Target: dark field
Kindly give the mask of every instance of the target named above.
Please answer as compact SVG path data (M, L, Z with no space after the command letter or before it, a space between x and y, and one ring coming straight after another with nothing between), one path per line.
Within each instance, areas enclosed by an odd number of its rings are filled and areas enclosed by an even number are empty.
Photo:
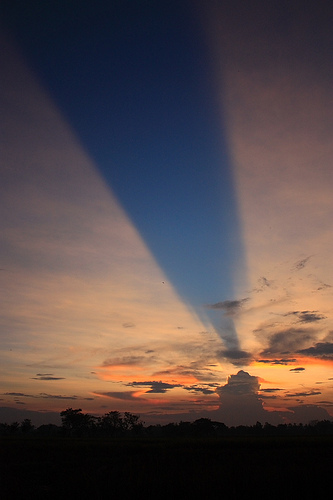
M295 499L316 497L317 499L330 497L333 474L333 436L318 437L253 437L201 439L119 439L109 440L62 438L25 438L5 437L0 440L1 476L0 499L34 499L47 498L72 499L175 498L236 499L251 495L261 498Z

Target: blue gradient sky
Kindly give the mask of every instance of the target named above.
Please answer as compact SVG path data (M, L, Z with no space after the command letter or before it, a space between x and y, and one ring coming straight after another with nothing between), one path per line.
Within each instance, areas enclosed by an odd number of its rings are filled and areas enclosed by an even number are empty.
M230 159L227 146L221 137L221 120L218 103L213 91L211 61L200 18L188 2L117 1L109 4L97 2L93 10L86 1L78 4L72 2L61 7L55 3L33 6L12 15L12 20L29 62L68 121L153 253L158 262L183 298L195 307L228 299L233 297L232 266L240 252L237 215Z

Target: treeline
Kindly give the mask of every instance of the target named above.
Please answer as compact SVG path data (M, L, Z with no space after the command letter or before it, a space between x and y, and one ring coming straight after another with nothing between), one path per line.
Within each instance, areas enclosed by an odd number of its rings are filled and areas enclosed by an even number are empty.
M200 437L269 436L306 436L333 435L333 420L313 421L308 424L286 424L272 425L268 423L263 424L259 422L251 426L236 426L229 427L222 423L206 418L201 418L192 422L182 421L178 423L170 423L163 425L158 424L154 425L144 426L144 422L140 420L140 416L127 412L123 414L117 411L111 411L99 417L84 413L79 409L68 408L60 413L62 424L58 426L54 424L48 424L35 427L29 419L24 419L21 423L15 422L9 424L0 422L0 435L70 437L134 437L161 438Z

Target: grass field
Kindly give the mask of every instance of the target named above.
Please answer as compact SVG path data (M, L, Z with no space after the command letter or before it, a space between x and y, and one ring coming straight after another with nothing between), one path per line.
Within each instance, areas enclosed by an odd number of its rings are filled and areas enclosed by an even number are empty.
M238 438L190 439L127 439L110 440L55 438L23 438L5 437L0 440L1 480L0 498L5 499L105 499L147 498L162 499L167 498L242 499L249 495L261 498L295 499L316 497L317 499L329 497L333 472L333 436L328 437Z

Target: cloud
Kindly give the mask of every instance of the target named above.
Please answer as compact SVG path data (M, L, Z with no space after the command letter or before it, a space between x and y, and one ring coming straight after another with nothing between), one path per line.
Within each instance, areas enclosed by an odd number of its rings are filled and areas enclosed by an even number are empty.
M267 364L280 365L288 365L288 364L296 362L298 360L295 358L283 358L281 359L266 359L256 360L256 362Z
M297 261L294 265L292 269L298 271L304 269L307 263L312 256L311 255L303 259Z
M32 420L33 424L38 426L44 424L54 423L55 424L60 425L60 414L57 412L46 412L21 409L5 407L0 407L0 421L6 423L11 423L15 421L22 422L26 417Z
M131 322L126 322L121 325L125 328L131 328L135 327L135 324Z
M322 393L319 391L302 391L304 392L291 393L287 393L286 396L287 397L305 397L319 395Z
M247 372L241 370L235 375L231 375L229 376L227 384L215 390L220 396L225 394L238 395L249 395L258 394L260 386L258 381L258 377L252 376Z
M298 367L296 368L290 369L291 372L300 372L305 370L305 368L303 367Z
M275 391L280 391L283 389L277 388L267 388L265 389L260 389L260 392L268 393L277 392Z
M36 395L23 393L15 392L6 392L8 393L4 393L4 395L18 397L32 398L39 399L54 399L71 400L75 400L79 399L78 396L74 395L68 396L59 395L55 395L44 393L34 394Z
M134 401L132 400L139 401L137 400L142 401L146 400L143 398L135 397L136 391L112 391L110 392L96 392L95 394L102 396L108 397L109 398L122 400L127 401Z
M321 283L319 287L316 289L319 291L324 290L328 288L332 288L332 285L327 284L325 283Z
M126 384L127 386L136 387L144 387L148 386L149 388L150 389L145 392L148 393L166 393L167 391L176 387L181 387L181 385L179 384L171 384L160 381L148 381L144 382L133 382Z
M261 355L274 354L279 353L284 354L296 352L299 352L299 347L303 345L308 344L314 338L314 334L311 330L298 328L289 328L273 334L269 340L269 346L265 350L261 352Z
M289 407L290 412L286 413L285 420L291 423L308 423L312 421L319 420L332 420L332 418L325 408L315 405L301 405L294 407Z
M298 353L307 356L309 356L323 359L324 360L333 360L333 342L318 342L312 347L311 347L304 349L299 350Z
M207 305L206 308L214 310L220 310L224 311L224 314L228 316L233 316L238 313L239 313L245 302L246 302L250 299L248 298L242 298L244 299L236 300L227 300L213 304Z
M33 380L41 380L46 381L59 380L63 380L66 378L62 377L56 377L52 375L54 374L44 374L38 373L40 374L36 374L36 377L32 377Z
M70 400L75 400L79 399L78 396L74 395L70 396L54 395L44 393L40 393L38 397L40 397L44 399L51 399Z
M251 425L259 421L264 422L269 420L269 417L277 419L277 415L272 415L263 408L263 404L258 394L260 387L258 377L252 376L247 372L240 370L237 374L229 376L227 383L223 386L217 388L215 392L219 395L220 401L220 406L216 413L216 418L228 425Z
M197 393L201 393L206 395L210 394L214 394L216 391L216 384L208 384L205 386L199 386L195 385L189 386L184 386L183 388L188 391L191 392Z
M237 366L241 365L245 365L249 364L252 359L252 355L249 353L243 350L237 349L225 349L227 350L222 350L218 351L217 355L226 359L232 363Z
M314 322L319 321L326 318L327 317L321 314L318 314L318 311L293 311L284 314L285 317L294 315L298 317L298 322L303 323L310 323Z
M140 365L144 362L146 358L143 356L136 356L132 355L132 356L117 357L113 358L109 358L104 361L102 365L103 367L124 366Z
M261 276L257 281L259 286L254 289L253 292L259 293L257 292L262 292L273 285L273 281L271 280L266 279L268 278Z
M22 393L16 392L7 392L3 394L7 396L22 397L33 397L33 396Z

